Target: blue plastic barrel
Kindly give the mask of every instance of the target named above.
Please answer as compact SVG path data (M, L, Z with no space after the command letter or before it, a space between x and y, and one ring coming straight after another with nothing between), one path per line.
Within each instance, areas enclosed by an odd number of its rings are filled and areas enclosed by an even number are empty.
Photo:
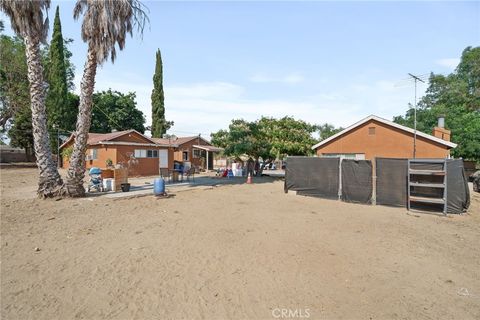
M165 192L165 182L163 178L156 178L154 181L154 193L156 196L163 195Z

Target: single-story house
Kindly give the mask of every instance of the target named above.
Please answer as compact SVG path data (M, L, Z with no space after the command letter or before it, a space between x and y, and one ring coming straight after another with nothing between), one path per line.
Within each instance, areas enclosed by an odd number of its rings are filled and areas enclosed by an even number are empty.
M372 115L363 119L330 137L320 142L312 147L318 157L340 157L360 160L364 159L368 160L372 160L376 157L395 158L414 158L414 130L377 116ZM443 127L443 119L439 119L439 125L433 128L433 133L430 135L417 130L416 135L416 158L448 158L450 155L450 150L458 145L454 143L450 142L450 131Z
M86 159L86 168L98 167L103 169L107 167L107 161L110 160L114 166L120 164L127 166L130 159L135 159L129 168L129 176L136 176L159 175L159 168L166 168L173 169L174 157L174 148L177 144L164 143L160 143L134 130L128 130L102 134L98 133L89 133L87 144ZM60 146L60 150L61 154L65 154L64 150L73 146L74 136L72 135L67 141ZM62 160L62 167L68 167L68 158Z
M223 151L222 148L215 147L208 141L200 136L191 136L189 137L178 137L173 139L157 138L153 138L151 139L161 144L171 144L175 145L174 160L177 161L188 164L202 170L213 170L214 166L214 153Z

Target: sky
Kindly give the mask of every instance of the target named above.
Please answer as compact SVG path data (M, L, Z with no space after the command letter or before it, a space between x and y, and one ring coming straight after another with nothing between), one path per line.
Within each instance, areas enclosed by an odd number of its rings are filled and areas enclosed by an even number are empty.
M161 50L163 60L166 118L176 123L168 133L183 136L200 134L208 139L211 132L227 128L232 119L256 120L262 116L277 117L291 116L316 124L328 123L344 127L372 114L391 120L393 116L405 114L409 103L414 103L414 83L408 80L408 74L425 75L431 72L447 74L454 70L464 49L468 46L480 46L480 2L278 2L274 1L212 2L184 2L142 1L148 9L150 23L146 25L143 36L136 34L127 40L125 49L117 54L116 63L106 62L98 70L95 87L96 91L112 89L124 92L136 91L138 108L144 112L147 124L151 124L151 97L156 49ZM49 17L52 25L55 7L59 4L64 37L75 39L69 49L73 52L72 61L76 67L76 90L78 94L87 48L80 36L81 22L73 19L73 1L52 1ZM418 96L424 93L427 85L419 83ZM7 33L11 32L6 20Z

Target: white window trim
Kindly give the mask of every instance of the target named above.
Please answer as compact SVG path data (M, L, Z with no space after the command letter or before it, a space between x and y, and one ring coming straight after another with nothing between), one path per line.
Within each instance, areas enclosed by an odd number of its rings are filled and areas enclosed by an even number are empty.
M193 159L197 159L202 157L201 154L201 149L196 148L192 150L193 152L192 157ZM196 154L197 152L197 156Z
M363 153L325 153L320 156L323 157L330 158L335 157L343 159L361 160L365 160L365 154Z
M97 160L98 158L98 150L96 148L92 148L91 150L90 148L90 160Z
M158 158L159 156L158 149L134 149L134 157L138 159L147 158L151 159L154 158ZM152 155L151 157L148 156L148 152L151 151ZM156 151L158 155L154 156L154 154Z

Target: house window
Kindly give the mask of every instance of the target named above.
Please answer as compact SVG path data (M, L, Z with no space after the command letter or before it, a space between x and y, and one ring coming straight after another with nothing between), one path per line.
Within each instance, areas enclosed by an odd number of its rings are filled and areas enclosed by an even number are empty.
M134 152L134 157L137 158L146 158L147 156L147 150L137 149L135 149Z
M158 150L151 150L135 149L134 152L134 157L137 158L158 158Z
M97 150L98 149L91 149L90 156L91 156L91 160L95 160L98 159Z
M158 158L158 150L147 150L147 158Z
M188 155L188 151L183 151L183 161L188 161L189 160Z
M197 149L193 149L193 158L200 158L201 156L201 150Z
M368 134L371 135L375 135L375 127L369 127L368 130Z

